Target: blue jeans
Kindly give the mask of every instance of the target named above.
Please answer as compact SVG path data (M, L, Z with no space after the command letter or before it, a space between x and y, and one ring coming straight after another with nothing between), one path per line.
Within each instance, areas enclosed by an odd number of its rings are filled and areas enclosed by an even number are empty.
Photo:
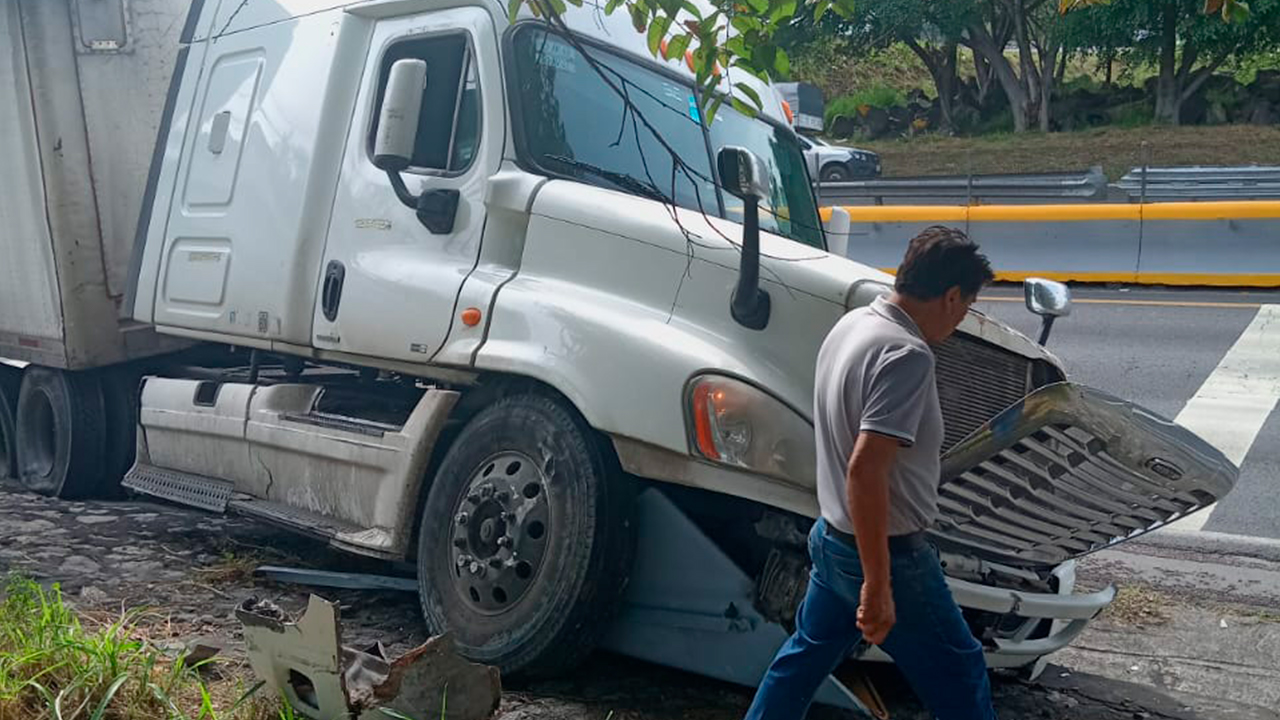
M890 550L892 591L895 605L896 622L881 647L890 655L921 700L938 720L996 720L982 647L972 635L946 585L936 549L919 535L892 539ZM854 620L863 581L861 563L855 546L831 535L820 518L809 535L809 550L813 565L805 597L797 615L795 633L781 646L763 679L746 716L747 720L802 720L820 684L849 655L862 638Z

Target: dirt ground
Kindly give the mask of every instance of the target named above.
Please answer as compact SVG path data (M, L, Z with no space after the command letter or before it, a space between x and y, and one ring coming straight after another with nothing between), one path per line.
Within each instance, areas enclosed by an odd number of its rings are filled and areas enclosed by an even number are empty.
M0 484L0 574L18 571L46 584L59 582L66 597L88 618L110 619L126 608L144 608L137 631L162 648L181 649L198 637L221 645L223 661L232 671L248 674L239 626L231 611L250 595L267 599L296 614L304 606L309 590L256 578L252 570L262 563L389 574L403 568L342 556L314 543L246 519L216 516L151 502L61 502L30 495L11 485ZM655 720L662 719L727 720L740 717L750 701L750 690L602 653L571 677L508 689L498 716L502 720ZM1096 649L1117 642L1113 633L1133 631L1132 618L1119 617L1085 633L1080 642L1095 650L1075 652L1070 667L1051 666L1034 685L1004 677L995 677L994 692L999 713L1005 718L1128 720L1148 718L1280 718L1260 705L1230 701L1213 702L1162 689L1158 682L1130 682L1093 673L1091 664L1101 672L1115 655ZM317 590L318 594L341 603L343 641L354 646L378 640L397 653L425 641L426 631L413 593ZM872 677L895 718L924 720L926 716L891 668L877 668ZM834 708L816 708L809 716L820 720L851 716Z

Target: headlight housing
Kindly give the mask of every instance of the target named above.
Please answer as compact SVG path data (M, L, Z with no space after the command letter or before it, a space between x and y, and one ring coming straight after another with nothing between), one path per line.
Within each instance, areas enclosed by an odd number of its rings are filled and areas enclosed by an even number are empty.
M813 487L816 475L815 445L812 425L792 409L763 391L740 380L716 375L704 375L695 378L690 385L688 395L689 419L688 428L693 449L696 453L713 462L775 477L793 483Z

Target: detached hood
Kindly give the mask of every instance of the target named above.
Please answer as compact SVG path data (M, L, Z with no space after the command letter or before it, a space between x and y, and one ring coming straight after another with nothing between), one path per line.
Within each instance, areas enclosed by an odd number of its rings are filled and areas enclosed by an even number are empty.
M1234 486L1239 470L1222 453L1186 429L1143 408L1100 391L1069 383L1058 383L1038 389L974 431L944 454L939 504L939 520L932 534L940 546L997 561L1025 566L1049 566L1105 548L1163 526L1222 499Z

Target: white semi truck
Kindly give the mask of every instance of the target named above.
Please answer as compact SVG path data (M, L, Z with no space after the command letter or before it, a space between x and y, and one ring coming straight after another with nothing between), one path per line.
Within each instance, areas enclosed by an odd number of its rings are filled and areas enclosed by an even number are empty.
M512 24L498 0L0 0L0 469L33 491L60 497L112 496L124 489L214 511L243 513L363 555L416 563L423 613L432 631L450 631L464 654L521 675L563 673L598 645L741 683L755 683L792 619L806 579L805 533L816 513L811 404L815 351L836 319L885 291L891 278L857 262L857 247L829 251L800 148L769 88L758 118L724 107L706 123L686 63L655 60L628 21L587 6L564 14L565 28L528 16ZM1198 437L1127 402L1066 382L1061 364L1038 344L975 311L936 355L947 432L940 520L934 531L955 594L994 667L1036 669L1109 602L1114 590L1074 594L1074 558L1160 526L1214 502L1233 486L1237 469ZM836 679L821 698L848 701ZM861 659L886 660L877 648L858 648Z

